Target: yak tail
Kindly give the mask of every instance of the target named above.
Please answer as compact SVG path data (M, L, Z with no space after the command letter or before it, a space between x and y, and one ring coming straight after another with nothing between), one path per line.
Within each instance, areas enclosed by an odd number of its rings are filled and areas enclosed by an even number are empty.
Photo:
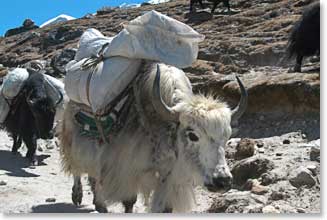
M67 173L72 173L71 162L70 164L71 158L72 138L72 134L71 129L68 128L67 123L73 123L68 121L67 122L68 115L66 114L70 114L70 110L71 110L69 105L67 105L65 110L63 119L60 123L60 132L59 136L60 142L60 153L62 164L63 171Z

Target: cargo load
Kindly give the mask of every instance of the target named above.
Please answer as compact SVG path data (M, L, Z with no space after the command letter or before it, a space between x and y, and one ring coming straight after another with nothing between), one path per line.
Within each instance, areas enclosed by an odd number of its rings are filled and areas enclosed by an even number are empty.
M198 49L198 43L204 40L204 36L198 33L190 27L183 23L155 11L150 11L126 24L120 33L113 37L105 37L102 33L95 29L87 29L83 34L78 44L79 47L74 60L66 65L65 91L70 99L78 103L86 105L92 109L93 113L100 114L131 82L137 75L142 60L153 60L181 68L189 67L197 59Z

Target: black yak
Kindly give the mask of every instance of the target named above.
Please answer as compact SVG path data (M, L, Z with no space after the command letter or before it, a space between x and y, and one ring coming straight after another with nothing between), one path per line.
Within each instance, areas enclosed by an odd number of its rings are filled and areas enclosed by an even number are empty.
M213 14L215 10L219 3L223 2L224 6L227 7L229 13L231 13L230 7L229 0L206 0L212 2L213 4L213 8L212 6L211 13ZM204 8L204 4L203 6L202 0L190 0L190 12L193 12L193 5L197 2L199 3L203 10Z
M300 20L296 22L290 35L287 48L288 52L288 57L291 58L296 56L296 63L294 69L295 72L301 72L302 59L306 56L311 56L320 53L320 6L319 1L311 4L305 9L303 14Z
M53 127L57 103L62 102L62 96L56 104L48 94L45 84L45 78L43 74L36 72L32 70L28 70L30 75L26 81L20 92L13 100L11 104L9 114L2 125L12 137L14 142L13 144L12 151L15 155L20 147L23 141L27 147L28 150L26 156L33 165L37 164L36 156L35 155L37 143L37 139L41 138L44 139L49 139L53 138Z

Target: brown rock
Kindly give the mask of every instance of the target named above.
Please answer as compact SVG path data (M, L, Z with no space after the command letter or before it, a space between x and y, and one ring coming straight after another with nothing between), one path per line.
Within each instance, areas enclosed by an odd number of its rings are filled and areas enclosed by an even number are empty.
M256 178L260 177L261 174L265 173L269 170L270 170L274 167L274 163L272 161L265 157L261 156L253 156L248 158L247 158L237 162L233 167L232 169L232 173L234 178L234 182L237 184L242 185L249 179L252 178Z
M236 149L235 158L239 160L242 159L253 156L254 155L256 142L252 139L244 138L243 140L242 138L236 147Z
M269 190L269 188L265 186L259 185L254 185L251 190L251 192L258 195L262 195L268 192Z

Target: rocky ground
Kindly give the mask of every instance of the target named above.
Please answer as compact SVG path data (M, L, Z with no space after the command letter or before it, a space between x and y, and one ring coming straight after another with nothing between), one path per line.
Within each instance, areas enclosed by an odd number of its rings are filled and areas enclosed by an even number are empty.
M212 17L207 9L188 14L188 0L178 0L157 5L148 5L133 9L102 8L97 15L71 21L58 25L51 26L0 39L0 81L9 68L27 64L30 60L41 59L49 73L57 77L63 77L65 72L63 67L74 55L78 39L85 29L93 27L98 29L108 36L112 36L122 29L122 23L132 19L146 11L155 9L188 24L207 38L201 43L198 59L191 67L185 69L192 82L195 92L211 93L220 96L233 107L239 99L239 91L232 74L239 74L249 92L249 105L246 113L234 128L234 133L226 148L226 156L235 178L233 189L225 193L211 193L197 188L197 205L193 212L280 213L320 213L320 59L316 57L306 59L302 73L288 73L289 68L293 66L294 60L285 60L285 49L289 32L305 6L314 0L232 0L232 15L228 15L220 6ZM10 154L11 140L2 130L0 136L0 212L10 213L29 212L93 212L92 197L88 186L84 188L84 202L82 207L73 207L70 197L72 180L61 172L58 150L56 143L40 142L38 152L41 165L36 167L29 167L24 159L20 155L14 156ZM139 212L146 211L140 198L134 211ZM109 208L110 212L122 212L120 204Z

